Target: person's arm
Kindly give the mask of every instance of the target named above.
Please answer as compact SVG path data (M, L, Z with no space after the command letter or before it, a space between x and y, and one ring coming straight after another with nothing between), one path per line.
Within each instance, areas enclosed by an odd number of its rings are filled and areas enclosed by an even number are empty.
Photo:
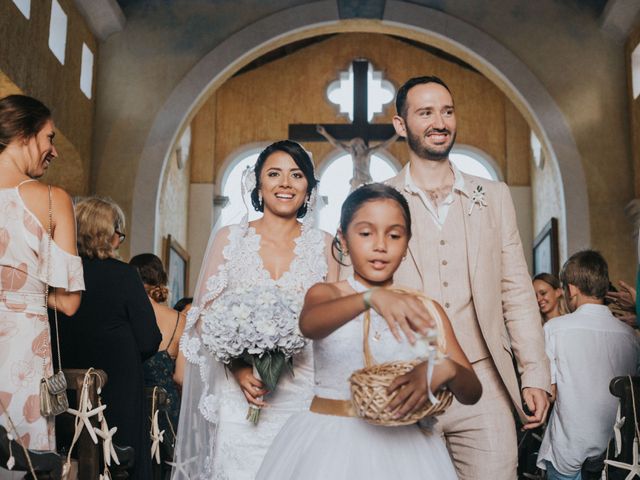
M303 309L300 316L300 330L306 338L317 339L324 338L366 310L365 295L370 296L370 304L386 321L392 333L397 340L401 341L400 329L411 343L415 342L414 332L424 333L434 324L425 306L416 296L408 293L402 293L385 288L376 288L364 293L355 293L350 295L342 296L340 290L334 284L320 283L315 285L307 292Z
M318 133L324 137L333 147L339 148L349 153L350 153L349 146L339 141L329 134L325 128L321 125L316 125L316 129Z
M175 367L173 377L174 382L181 388L183 384L185 368L186 364L186 360L181 350L179 350L176 359Z
M379 144L371 148L370 147L369 153L370 155L379 150L385 149L389 146L393 144L399 137L397 133L382 143Z
M442 319L442 323L447 347L447 357L435 365L430 386L431 391L434 392L443 387L448 388L460 403L467 405L474 404L480 399L482 392L482 387L472 367L458 342L448 317L440 305L434 302ZM396 415L399 418L422 407L428 398L427 381L427 362L423 362L415 367L412 371L395 379L388 388L389 393L399 389L398 393L387 409L392 411L400 407Z
M215 302L226 286L226 272L221 268L225 265L224 249L229 243L229 237L232 227L226 226L219 230L208 247L198 281L197 290L194 295L194 304L193 309L201 315L203 309L215 308ZM259 398L266 393L261 381L253 375L253 367L237 358L230 364L229 369L248 402L258 406L266 406L265 402ZM199 334L202 317L200 316L194 325L187 331L187 335ZM177 363L174 378L178 377L181 381L183 377L184 366L180 366L179 372Z
M611 305L609 307L614 316L631 327L633 328L637 328L637 323L636 306L637 300L636 289L632 287L625 282L621 280L619 282L619 291L609 291L606 296L606 299L610 301Z
M71 198L63 189L56 187L52 187L51 193L52 197L52 221L53 229L52 238L62 250L77 257L76 228L75 215ZM49 308L54 308L54 302L57 310L68 316L75 314L79 307L81 302L81 291L69 292L61 288L55 288L55 295L49 295L48 304ZM47 188L47 203L48 201L48 186ZM48 224L44 224L46 229Z
M162 335L158 327L152 306L144 288L143 283L137 271L132 267L128 267L129 269L123 277L123 286L126 290L127 303L126 305L128 317L142 360L145 360L157 352L162 339Z
M543 424L550 405L548 398L551 388L549 369L549 363L544 350L544 342L539 311L527 267L517 226L514 206L507 185L500 183L499 188L501 211L497 217L501 222L501 265L502 269L501 292L504 322L511 341L511 345L521 377L523 399L532 414L527 416L528 423L525 428L535 428Z

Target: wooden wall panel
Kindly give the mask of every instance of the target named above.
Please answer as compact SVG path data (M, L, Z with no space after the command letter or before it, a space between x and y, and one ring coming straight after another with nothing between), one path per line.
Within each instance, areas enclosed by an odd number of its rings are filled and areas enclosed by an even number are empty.
M513 171L512 179L518 185L529 185L529 136L527 123L502 92L481 74L401 41L386 35L362 33L348 33L334 36L265 65L232 78L216 91L193 121L194 141L198 146L193 159L192 182L210 181L207 163L213 158L215 175L223 161L241 146L257 142L269 142L287 137L289 123L348 123L348 118L338 114L338 107L328 102L326 92L328 85L338 78L339 73L347 69L354 58L365 57L397 88L409 77L429 74L441 77L448 84L454 95L458 121L458 142L471 145L484 151L494 159L508 180L507 169ZM317 163L334 150L327 142L310 142L304 145L312 152ZM390 122L396 108L390 102L383 113L374 118L375 123ZM406 158L406 146L399 142L390 148L391 154L404 163ZM214 137L202 143L195 138L207 131ZM212 123L210 112L215 112L215 127ZM213 156L206 151L213 147Z

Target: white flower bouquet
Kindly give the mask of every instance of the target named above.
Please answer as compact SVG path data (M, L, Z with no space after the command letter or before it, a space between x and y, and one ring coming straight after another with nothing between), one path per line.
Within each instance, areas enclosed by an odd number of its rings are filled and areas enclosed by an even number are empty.
M292 366L292 356L303 349L308 341L299 332L298 319L302 304L302 296L280 289L274 285L243 287L227 290L201 315L202 325L201 337L204 347L219 361L228 365L233 359L241 359L253 366L269 392L274 392L285 365ZM259 421L260 409L251 404L247 418L254 423Z

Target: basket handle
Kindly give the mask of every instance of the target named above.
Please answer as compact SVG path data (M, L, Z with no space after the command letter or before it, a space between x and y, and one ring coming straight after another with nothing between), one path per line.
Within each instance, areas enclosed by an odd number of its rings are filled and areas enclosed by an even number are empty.
M376 363L371 353L369 341L369 335L371 319L370 318L370 310L366 310L364 313L363 330L363 343L364 363L367 368L372 366Z

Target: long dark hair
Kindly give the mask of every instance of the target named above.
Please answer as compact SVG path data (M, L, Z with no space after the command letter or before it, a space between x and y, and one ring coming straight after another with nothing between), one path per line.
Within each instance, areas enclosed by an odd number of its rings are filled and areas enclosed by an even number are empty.
M36 99L25 95L10 95L0 99L0 153L15 139L25 139L33 137L43 128L45 124L51 117L51 111L43 103Z
M405 197L398 190L391 186L380 183L369 183L361 186L349 194L342 205L341 210L340 225L340 230L344 236L348 228L357 212L365 203L378 200L387 199L397 202L401 208L402 213L405 221L408 238L411 238L411 217L409 207ZM336 254L336 250L340 255L341 258L344 254L337 233L332 242L332 255L340 264L344 265L341 260Z
M288 140L283 140L274 143L265 148L260 154L256 162L254 169L256 180L256 185L251 194L251 201L255 211L264 212L264 206L259 197L260 183L260 176L267 158L276 151L281 151L290 155L305 177L307 181L307 200L312 191L316 186L318 182L314 175L314 168L313 163L307 152L298 143ZM297 211L296 218L301 218L305 216L307 212L307 201Z

